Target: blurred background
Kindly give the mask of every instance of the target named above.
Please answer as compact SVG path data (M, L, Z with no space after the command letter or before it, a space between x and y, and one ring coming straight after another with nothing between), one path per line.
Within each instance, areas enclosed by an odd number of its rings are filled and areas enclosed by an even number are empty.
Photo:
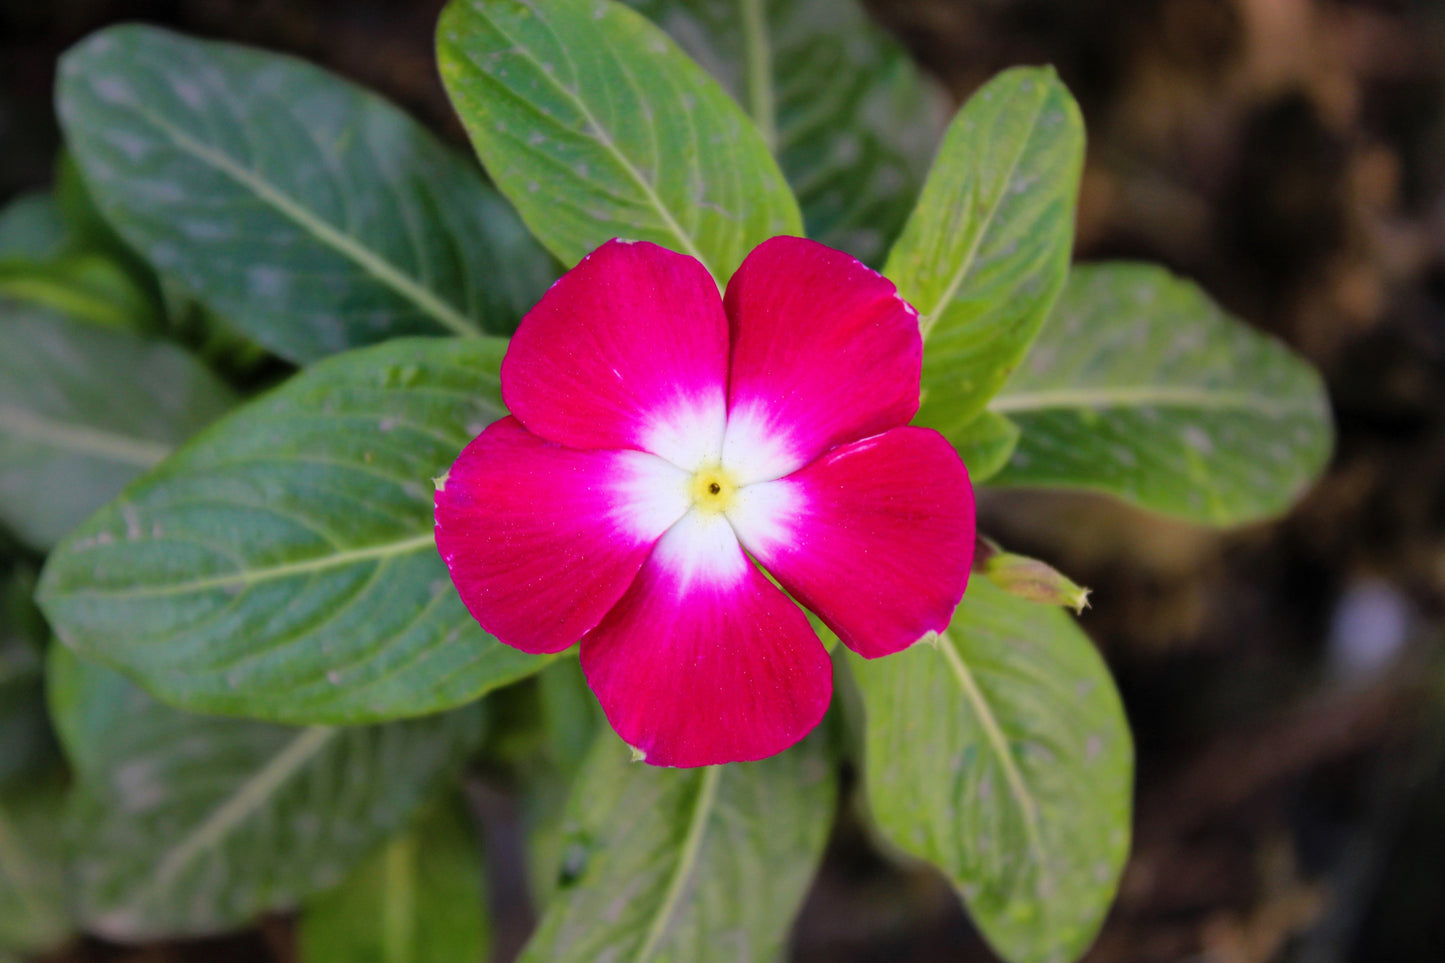
M1078 259L1129 257L1161 262L1196 280L1239 317L1288 341L1326 373L1338 428L1337 454L1324 481L1287 519L1220 535L1084 497L994 496L982 505L984 529L1012 549L1041 556L1096 591L1083 623L1113 666L1134 728L1139 752L1134 854L1090 963L1445 960L1445 484L1445 4L1303 0L873 0L869 7L958 101L1007 65L1053 62L1083 107L1090 138L1078 229ZM133 18L300 55L383 92L459 146L465 142L436 77L431 35L441 0L164 0L0 0L0 201L50 182L59 137L49 99L57 55L86 32ZM868 846L855 820L844 818L793 939L797 961L991 960L941 878L892 866ZM470 794L487 832L501 958L520 947L534 917L521 892L517 816L506 786L478 778ZM132 949L87 943L56 961L281 961L293 959L288 921L277 918L244 937Z

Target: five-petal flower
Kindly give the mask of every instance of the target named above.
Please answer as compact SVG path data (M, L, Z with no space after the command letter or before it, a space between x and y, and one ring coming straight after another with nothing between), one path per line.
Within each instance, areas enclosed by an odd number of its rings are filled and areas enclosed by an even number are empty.
M466 447L435 494L436 542L467 609L498 640L529 653L556 653L580 641L581 665L612 726L652 764L692 766L762 758L788 748L818 724L831 698L829 656L794 600L810 609L853 650L868 658L891 654L946 626L966 586L974 542L974 500L967 472L953 447L934 430L906 426L918 408L922 346L916 312L883 277L847 255L806 239L778 236L753 249L719 297L714 280L697 260L645 242L609 241L564 275L522 321L501 367L502 392L512 415L492 424Z

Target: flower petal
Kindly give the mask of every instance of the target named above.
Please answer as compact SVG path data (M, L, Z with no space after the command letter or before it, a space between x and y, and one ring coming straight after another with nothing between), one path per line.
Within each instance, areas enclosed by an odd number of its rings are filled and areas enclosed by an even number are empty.
M922 348L917 312L898 295L893 284L852 257L812 241L793 237L775 237L754 248L729 282L724 300L732 338L728 425L722 460L743 484L781 477L808 463L825 449L906 424L918 410Z
M541 440L510 416L492 424L465 448L435 494L436 543L464 603L482 627L508 645L530 652L558 652L577 642L623 595L659 537L687 511L686 473L655 456L637 451L579 451Z
M613 728L652 765L697 766L764 758L792 746L819 723L831 698L832 679L828 655L801 611L748 561L723 516L691 512L661 539L628 592L581 644L581 665Z
M974 549L975 507L971 484L961 459L944 437L929 428L901 427L832 451L789 477L744 488L727 514L744 546L799 602L818 614L849 648L870 659L904 649L929 632L946 628L967 584Z
M699 261L650 243L610 240L561 277L521 322L500 369L503 397L510 411L533 433L549 441L581 449L633 449L653 452L690 471L719 455L725 415L728 329L714 280Z

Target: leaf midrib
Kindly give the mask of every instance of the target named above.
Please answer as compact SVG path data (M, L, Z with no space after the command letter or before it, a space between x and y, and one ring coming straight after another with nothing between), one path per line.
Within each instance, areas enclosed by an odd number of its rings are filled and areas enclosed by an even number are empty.
M709 766L704 771L683 848L673 872L668 889L654 916L644 944L634 959L634 963L648 963L657 951L688 881L695 870L702 843L713 809L723 766Z
M1032 142L1050 92L1049 84L1040 84L1041 94L1027 125L1027 134L1022 138L1017 152L1001 181L1001 185L980 225L958 269L950 279L949 283L930 311L923 313L920 323L922 336L925 340L937 322L940 314L953 299L964 280L970 273L984 239L1005 198L1009 193L1009 187L1028 148Z
M487 18L495 30L511 44L513 53L526 59L550 85L572 103L595 134L594 140L606 149L643 192L648 202L662 219L664 227L677 238L687 254L700 261L715 279L719 276L713 266L697 247L692 237L685 232L650 183L643 177L641 172L621 150L579 95L561 82L553 73L544 69L542 63L528 47L502 27L495 19ZM475 61L463 54L476 67ZM487 73L484 68L478 67L483 73Z
M435 545L435 534L428 532L422 535L367 547L337 552L308 560L252 569L243 569L230 573L164 585L135 587L116 590L90 589L55 594L79 596L101 596L111 598L153 598L219 589L245 588L258 583L291 576L319 572L354 563L387 559Z
M1015 760L1009 751L1007 740L992 709L954 643L946 632L938 637L938 646L984 731L987 742L998 758L1011 794L1017 803L1023 818L1030 851L1038 867L1041 877L1046 879L1051 875L1042 837L1038 804L1029 791Z
M171 445L41 416L14 405L0 404L0 431L8 431L37 443L62 450L145 468L152 467L167 457L173 449Z
M1281 403L1278 399L1237 391L1215 391L1211 389L1172 385L1127 385L1086 388L1066 388L1035 391L1003 392L993 398L987 405L988 410L1002 415L1062 409L1134 407L1172 407L1205 410L1233 411L1246 410L1274 417L1304 412L1304 406Z
M480 327L454 307L413 279L391 262L358 242L255 173L220 151L213 149L152 112L136 106L137 113L170 138L177 148L231 179L290 220L321 243L347 258L402 297L411 302L449 331L460 336L468 337L482 335Z
M140 906L155 893L169 885L177 874L198 855L214 846L232 830L264 805L276 791L334 738L342 730L328 726L314 726L303 730L277 754L258 770L175 846L170 848L157 863L153 875L127 902L132 907Z

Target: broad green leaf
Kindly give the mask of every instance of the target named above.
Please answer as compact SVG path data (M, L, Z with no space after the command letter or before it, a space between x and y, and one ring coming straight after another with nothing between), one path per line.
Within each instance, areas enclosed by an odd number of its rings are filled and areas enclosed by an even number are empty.
M867 714L865 784L872 814L883 835L900 849L936 865L954 883L987 940L1010 963L1077 960L1092 941L1112 901L1129 846L1133 755L1131 735L1109 673L1088 639L1064 611L1009 596L980 577L972 581L948 631L933 645L922 642L899 654L871 661L849 657Z
M989 480L1003 468L1018 442L1020 429L1005 416L984 409L964 426L946 435L958 451L967 468L972 482L976 485Z
M63 822L64 783L58 775L0 791L0 958L6 949L34 953L52 950L68 938L72 929L66 903Z
M629 751L614 737L598 738L568 805L560 881L522 958L523 963L586 963L610 958L645 963L707 963L726 960L771 960L777 958L819 862L832 818L836 783L821 737L816 737L765 761L687 770L657 768L630 761Z
M903 47L873 22L855 0L627 0L660 26L748 110L774 151L799 200L809 236L873 264L881 260L909 214L947 116L942 89L921 74Z
M82 525L49 557L39 598L60 639L79 652L127 671L159 698L178 707L300 724L378 721L453 707L536 670L548 660L508 648L484 633L463 606L434 545L432 477L443 475L467 442L503 413L497 370L506 344L499 340L413 338L358 350L318 363L203 433Z
M1050 68L1015 68L1000 74L971 97L950 124L915 209L883 270L920 314L925 341L922 402L917 421L951 435L969 422L1007 379L1035 337L1067 276L1084 147L1083 123L1074 100Z
M404 334L507 332L550 281L551 265L507 208L470 167L389 103L309 64L258 50L188 39L154 28L131 25L107 29L82 42L62 59L57 90L58 108L67 141L101 212L156 268L267 347L296 362L309 361L340 350Z
M164 707L119 675L54 646L50 663L52 711L78 776L69 812L75 845L75 897L82 926L112 939L133 940L211 933L244 925L261 912L289 909L307 896L336 886L376 845L396 832L453 775L481 735L481 704L449 713L378 726L289 728L251 721L199 716Z
M415 825L389 842L348 876L341 886L310 901L302 917L298 937L301 963L484 963L488 957L489 923L484 894L480 844L459 803L449 797L444 804L433 807Z
M1332 448L1332 431L1328 400L1319 374L1285 347L1225 314L1196 286L1152 265L1116 263L1076 268L1030 356L989 407L1018 423L1022 439L994 484L1081 487L1108 493L1140 506L1209 525L1238 524L1283 512L1319 476Z
M25 543L46 550L143 471L164 459L176 444L219 416L234 403L234 394L196 360L172 345L72 321L44 310L0 299L0 517Z
M438 26L438 56L446 88L488 172L542 243L569 267L612 236L651 241L699 259L722 284L751 248L772 235L803 233L798 206L758 130L733 100L661 31L636 12L608 0L549 0L544 5L514 0L452 0Z
M59 255L65 247L67 240L67 228L56 200L48 193L32 192L13 199L0 210L0 261L15 259L39 261Z

